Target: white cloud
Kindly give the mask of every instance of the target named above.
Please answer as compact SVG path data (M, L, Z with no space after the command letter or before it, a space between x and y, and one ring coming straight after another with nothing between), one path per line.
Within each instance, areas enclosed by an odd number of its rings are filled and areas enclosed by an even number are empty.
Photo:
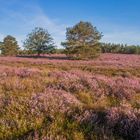
M136 31L128 31L122 30L124 31L109 32L105 33L102 39L103 42L108 42L117 43L121 43L131 45L139 45L140 43L140 33Z
M65 35L66 27L69 27L69 25L62 24L58 21L47 16L47 14L37 5L33 3L31 4L27 3L29 4L24 3L24 1L20 2L21 6L18 7L18 10L11 9L5 8L8 6L0 6L0 19L1 17L0 26L0 42L3 38L3 37L9 34L15 36L19 42L20 46L22 45L22 41L25 39L27 34L31 32L34 27L42 27L48 29L55 41L57 46L61 47L60 43L65 40ZM99 31L103 31L104 36L102 40L102 41L107 42L121 43L134 44L140 44L140 32L135 28L127 27L123 27L123 25L120 26L119 23L110 23L109 24L107 20L101 21L102 20L97 20L97 27L99 27ZM6 1L5 1L4 5L11 5L15 3L18 3L18 0L11 0L10 2Z
M103 35L102 42L120 43L131 45L133 44L134 45L139 45L140 43L140 31L138 26L131 25L125 24L120 23L110 22L107 20L102 21L102 23L99 19L100 22L97 22L98 27L99 31L102 31L104 36Z
M16 37L20 45L22 45L22 41L26 38L26 35L32 31L35 27L42 27L46 29L47 29L54 39L55 42L58 47L61 47L60 42L61 44L61 41L65 40L65 31L67 26L63 24L56 22L56 20L54 19L49 18L43 11L40 7L34 5L32 6L25 6L24 8L17 12L18 11L9 10L5 9L4 14L7 15L3 18L1 24L0 22L0 26L5 26L2 28L9 28L9 30L7 30L3 33L6 35L8 34L13 35ZM0 31L1 33L1 29Z
M0 33L0 41L2 41L4 37L4 35Z

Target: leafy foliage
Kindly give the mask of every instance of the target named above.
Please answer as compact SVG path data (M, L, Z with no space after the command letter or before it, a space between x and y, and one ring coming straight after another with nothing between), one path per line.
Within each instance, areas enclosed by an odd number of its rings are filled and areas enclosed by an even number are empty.
M17 43L16 38L13 37L9 35L8 36L4 38L3 43L1 43L1 47L0 48L1 48L1 52L3 55L7 55L12 56L18 54L19 47Z
M82 58L92 58L97 56L100 52L99 43L100 38L101 40L102 35L97 29L96 27L93 27L91 23L87 22L84 22L82 21L80 22L74 26L69 28L67 28L66 35L66 42L62 42L62 44L66 49L66 54L75 58L81 59Z
M101 49L103 53L113 53L128 54L140 54L140 46L131 45L129 46L125 44L126 45L120 44L116 44L106 43L102 43L101 45Z
M55 49L52 37L51 36L48 32L48 31L42 28L38 27L37 27L29 34L28 34L27 38L24 43L25 50L26 49L32 51L32 53L38 53L39 56L42 53L52 53L54 50Z

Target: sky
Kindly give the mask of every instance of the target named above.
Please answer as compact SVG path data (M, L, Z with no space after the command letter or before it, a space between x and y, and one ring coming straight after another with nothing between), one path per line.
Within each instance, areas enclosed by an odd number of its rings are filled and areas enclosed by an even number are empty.
M140 45L140 10L139 8L140 4L140 0L0 0L0 40L1 42L6 35L10 35L15 36L20 46L22 46L23 42L26 38L28 33L29 33L36 27L42 27L48 30L54 39L54 41L58 47L61 47L60 43L65 40L66 36L65 33L67 27L71 27L80 21L89 21L104 35L101 41L103 42L120 43L131 45Z

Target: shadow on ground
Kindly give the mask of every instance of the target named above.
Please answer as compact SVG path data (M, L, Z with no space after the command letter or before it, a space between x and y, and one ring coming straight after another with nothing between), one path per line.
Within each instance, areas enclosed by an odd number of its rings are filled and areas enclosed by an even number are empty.
M60 55L56 56L58 55L54 56L56 55L46 55L42 56L44 55L38 56L37 56L33 55L35 56L31 55L33 56L29 55L31 56L27 55L22 56L24 55L18 55L15 57L24 58L37 58L35 59L40 58L52 60L73 60L71 58L64 55L60 56L62 55L58 56Z

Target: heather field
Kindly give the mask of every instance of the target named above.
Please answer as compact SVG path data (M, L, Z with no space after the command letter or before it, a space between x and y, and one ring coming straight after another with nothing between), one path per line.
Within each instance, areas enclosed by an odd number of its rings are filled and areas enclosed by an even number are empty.
M13 57L0 57L0 140L140 140L140 55L102 54L98 59L90 61L74 60L69 60L63 55L44 56L41 58Z

